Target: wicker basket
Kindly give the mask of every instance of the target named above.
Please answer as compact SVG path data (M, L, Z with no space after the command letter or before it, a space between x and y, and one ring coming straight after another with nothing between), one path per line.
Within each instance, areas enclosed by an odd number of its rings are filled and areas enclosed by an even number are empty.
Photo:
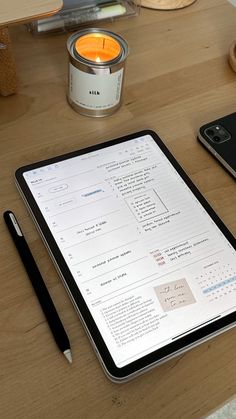
M7 96L13 94L17 92L17 79L16 72L15 63L12 50L12 46L9 34L8 28L4 27L5 28L0 28L0 42L1 46L0 51L0 95Z

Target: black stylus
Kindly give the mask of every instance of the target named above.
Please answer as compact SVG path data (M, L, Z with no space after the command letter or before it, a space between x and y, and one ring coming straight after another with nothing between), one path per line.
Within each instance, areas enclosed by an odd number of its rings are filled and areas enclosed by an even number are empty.
M48 323L55 340L59 348L71 364L72 362L72 357L70 347L70 342L59 317L49 293L34 259L32 254L14 214L10 211L6 211L3 215L5 221L9 231L17 249L28 275Z

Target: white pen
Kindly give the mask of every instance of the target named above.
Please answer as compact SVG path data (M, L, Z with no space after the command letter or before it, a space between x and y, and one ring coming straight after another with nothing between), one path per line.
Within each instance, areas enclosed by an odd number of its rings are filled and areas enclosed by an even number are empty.
M49 18L41 19L35 22L34 24L38 33L43 32L53 31L53 30L70 28L89 21L98 20L114 17L122 15L126 13L126 9L123 5L114 3L114 5L102 6L97 6L87 9L72 9L67 11L63 11Z

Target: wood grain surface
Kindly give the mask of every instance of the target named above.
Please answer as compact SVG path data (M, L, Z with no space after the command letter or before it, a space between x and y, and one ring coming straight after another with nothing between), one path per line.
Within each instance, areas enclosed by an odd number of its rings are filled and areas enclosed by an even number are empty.
M129 383L118 385L110 382L106 377L96 357L85 333L14 183L14 172L19 166L81 148L132 132L148 128L157 132L231 231L236 234L236 204L235 181L195 139L200 125L236 110L236 76L227 63L228 47L236 38L236 10L225 0L198 0L188 8L168 12L142 9L140 16L104 24L103 27L119 33L128 41L130 52L127 62L124 95L122 108L111 117L96 119L81 116L71 109L66 100L68 58L66 48L68 34L34 39L23 26L11 28L11 32L19 81L19 94L5 98L0 97L0 139L1 171L0 186L1 196L0 205L1 213L10 208L17 216L70 338L73 354L73 365L69 365L56 347L30 284L2 219L0 223L1 247L0 277L1 281L0 306L0 417L6 419L72 419L123 418L197 419L203 417L236 394L236 329L232 329L135 379Z
M61 8L63 3L62 0L35 0L31 1L25 0L0 0L0 26L2 25L6 26L13 23L16 23L36 18L39 16L50 14L57 11Z

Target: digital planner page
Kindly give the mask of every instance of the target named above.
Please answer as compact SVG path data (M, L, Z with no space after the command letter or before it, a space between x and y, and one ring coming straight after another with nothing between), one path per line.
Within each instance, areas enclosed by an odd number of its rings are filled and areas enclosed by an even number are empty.
M236 298L236 252L214 223L149 134L139 138L53 164L25 173L24 177L91 312L116 365L122 367L202 326L234 311Z

